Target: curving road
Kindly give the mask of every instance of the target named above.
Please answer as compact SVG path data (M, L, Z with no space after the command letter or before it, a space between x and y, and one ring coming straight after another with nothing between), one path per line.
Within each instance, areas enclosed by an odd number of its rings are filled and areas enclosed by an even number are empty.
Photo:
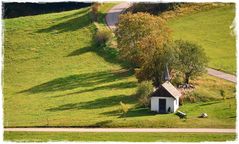
M115 30L117 24L119 20L118 19L120 14L127 8L132 4L130 3L125 2L121 3L111 8L108 12L108 13L105 18L107 25L111 30ZM237 79L235 75L230 74L220 71L219 71L211 68L207 68L208 74L212 76L218 77L219 78L224 79L231 82L236 83Z
M106 17L105 17L107 25L111 30L115 30L116 26L118 22L118 18L121 13L127 8L130 7L131 3L126 2L122 2L124 3L121 3L111 8L107 13Z

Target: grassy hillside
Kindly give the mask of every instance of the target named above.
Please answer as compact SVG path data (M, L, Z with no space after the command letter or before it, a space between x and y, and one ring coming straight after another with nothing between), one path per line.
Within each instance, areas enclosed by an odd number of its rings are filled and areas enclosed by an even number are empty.
M89 16L89 8L67 12L12 19L5 20L4 56L4 99L5 103L4 107L5 121L5 126L11 126L46 125L48 120L50 125L92 125L101 120L104 115L98 114L110 110L121 101L130 101L126 98L134 92L134 88L136 84L135 79L128 71L123 70L119 64L104 56L99 49L92 47L92 39L96 29L94 24L91 23ZM74 109L70 114L67 110ZM54 108L63 105L65 105L59 108Z
M235 36L230 35L231 32L229 28L235 16L235 7L231 5L232 6L223 6L223 7L195 13L179 17L169 21L169 25L173 32L174 39L178 39L189 40L194 42L200 45L205 49L206 53L209 58L209 67L217 69L234 74L236 73L236 43Z
M198 93L207 97L212 97L216 101L210 102L204 102L184 105L180 109L188 113L188 118L186 121L178 118L175 114L161 115L156 115L147 109L136 107L137 101L133 95L137 84L136 79L130 71L124 68L122 63L105 51L100 48L93 45L92 39L96 30L96 25L91 22L89 16L89 8L66 12L11 19L4 20L4 69L3 73L4 115L4 127L31 126L60 126L103 127L231 127L235 127L236 110L235 99L235 85L229 82L205 75L200 79L195 81L195 83L203 83L197 86ZM127 104L132 108L127 115L127 118L122 118L119 111L120 105L119 104L120 100ZM104 4L101 10L101 18L105 13L113 4ZM222 101L220 94L220 89L225 89L228 100ZM203 112L209 113L209 119L200 119L196 117ZM98 26L103 27L105 23L101 20Z
M189 142L218 141L234 141L237 135L233 134L221 133L214 134L216 133L72 133L66 132L68 133L59 132L55 133L49 132L5 132L4 135L4 140L10 141L27 142L37 142L58 141L115 141L136 142L185 142Z

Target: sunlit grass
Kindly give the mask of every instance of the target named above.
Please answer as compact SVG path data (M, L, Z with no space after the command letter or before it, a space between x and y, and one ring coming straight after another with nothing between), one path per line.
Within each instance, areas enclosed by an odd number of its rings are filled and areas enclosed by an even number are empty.
M46 132L5 132L4 135L4 140L8 141L27 142L36 142L57 141L114 141L135 142L188 142L193 142L214 141L234 141L236 137L236 135L235 134L219 133L75 133L69 132L65 133L61 132L54 133Z
M89 8L65 12L18 18L4 20L4 69L3 73L4 117L4 127L31 126L68 126L91 127L218 127L235 128L235 115L236 111L235 98L233 98L223 101L220 95L220 89L224 89L228 98L234 96L235 84L205 75L197 81L197 90L199 94L214 98L215 104L202 103L186 104L181 107L180 110L187 112L189 118L185 121L172 114L161 115L152 113L147 109L137 107L137 100L134 96L137 85L137 80L131 71L125 69L124 64L120 62L113 56L93 44L93 37L96 30L96 25L91 22L89 15ZM120 106L119 101L125 102L131 108L126 118L122 118L119 110ZM200 119L196 117L203 112L209 113L209 119ZM105 13L112 5L104 4L102 13ZM99 22L102 29L104 22ZM232 106L229 109L229 102Z
M209 67L221 70L229 73L236 74L236 40L234 35L232 37L230 27L235 16L235 5L231 5L229 6L224 6L222 7L195 13L179 17L169 21L168 25L172 30L172 34L174 37L174 39L178 39L189 40L194 42L200 45L204 48L206 53L209 58Z

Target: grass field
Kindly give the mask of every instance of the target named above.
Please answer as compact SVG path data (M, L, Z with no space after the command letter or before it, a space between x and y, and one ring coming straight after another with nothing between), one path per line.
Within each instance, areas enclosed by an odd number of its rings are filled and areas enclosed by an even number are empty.
M124 64L119 62L114 56L110 55L100 47L95 47L92 40L96 29L96 25L90 21L88 8L78 10L56 13L10 19L4 20L4 69L3 73L4 117L4 127L60 126L97 127L209 127L234 128L236 116L235 88L235 84L206 75L199 79L193 82L197 84L201 84L196 86L198 93L203 96L212 98L215 101L210 101L184 105L179 109L188 113L188 119L184 120L180 119L174 114L161 115L157 115L151 112L147 109L137 107L137 101L134 95L137 84L137 81L132 72L124 68ZM121 118L121 112L119 114L120 100L132 107L126 118ZM203 112L209 113L209 118L205 119L196 118ZM221 100L220 91L223 88L227 97L231 99ZM106 10L111 7L107 4L103 4L102 17ZM101 18L100 27L105 26Z
M4 135L4 140L6 141L31 142L36 142L57 141L117 141L138 142L189 142L193 142L214 141L234 141L236 137L236 134L216 133L217 134L207 133L67 133L59 132L55 133L45 132L5 132Z
M236 41L235 37L230 34L231 33L230 26L235 16L235 6L231 5L205 11L187 15L175 18L169 21L168 25L172 29L172 33L175 39L179 39L188 40L192 41L200 45L204 48L206 53L209 58L209 67L221 70L229 73L236 74Z

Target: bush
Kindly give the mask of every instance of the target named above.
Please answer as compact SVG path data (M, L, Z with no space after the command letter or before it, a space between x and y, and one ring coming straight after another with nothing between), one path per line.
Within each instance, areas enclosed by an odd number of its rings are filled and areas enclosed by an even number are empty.
M95 41L96 45L101 46L105 46L107 42L111 39L112 35L110 31L106 30L100 30L99 32L98 30L95 36Z
M150 95L153 91L153 86L151 81L145 81L141 82L138 86L137 90L136 95L139 101L139 104L145 107L148 107L150 103L150 99L149 97Z
M123 115L123 117L125 117L129 110L129 107L121 101L120 103L121 107L121 111Z
M98 3L94 3L91 7L92 17L92 21L98 21L98 13L100 4Z

